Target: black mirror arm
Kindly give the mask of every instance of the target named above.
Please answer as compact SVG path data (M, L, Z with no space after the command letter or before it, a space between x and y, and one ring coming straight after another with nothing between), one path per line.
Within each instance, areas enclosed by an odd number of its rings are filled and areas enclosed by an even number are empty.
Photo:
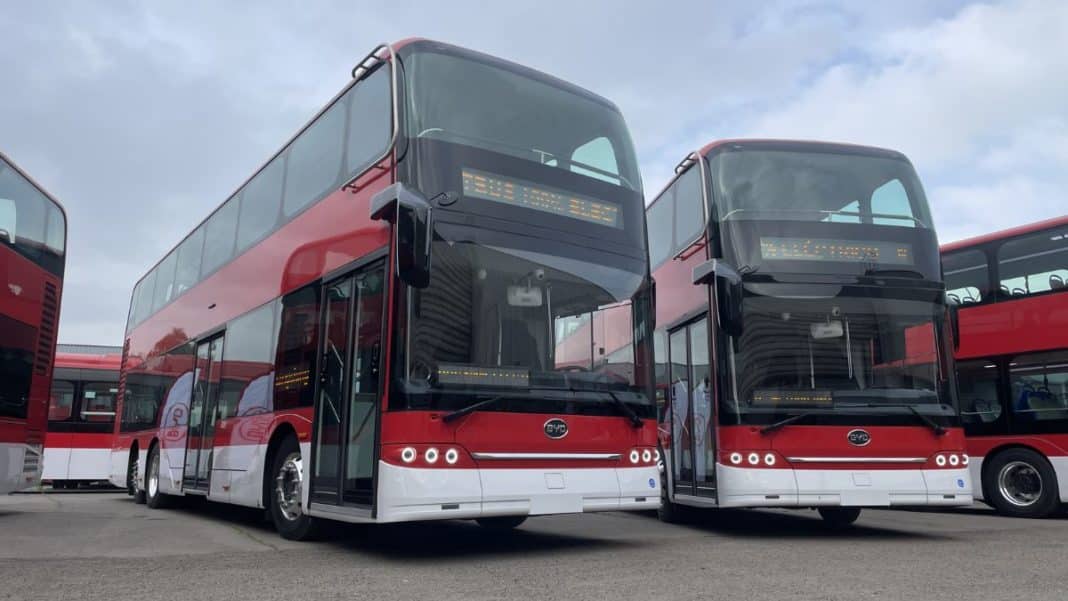
M741 276L735 268L728 264L718 259L711 259L694 267L692 280L694 285L712 284L717 277L724 278L732 285L736 285L741 283Z
M390 185L373 195L370 202L370 216L372 220L384 220L392 222L396 214L395 208L399 205L429 211L431 206L429 202L422 193L415 189L408 187L399 182Z

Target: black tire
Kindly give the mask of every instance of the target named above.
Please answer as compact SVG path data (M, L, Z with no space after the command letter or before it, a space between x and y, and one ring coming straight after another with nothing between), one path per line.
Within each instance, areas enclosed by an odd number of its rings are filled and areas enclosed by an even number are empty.
M151 448L148 455L145 473L144 492L147 506L153 509L162 509L170 506L173 499L171 495L160 492L159 488L160 480L159 476L160 464L160 455L159 446L157 445Z
M1009 517L1042 518L1052 515L1060 507L1059 492L1056 474L1047 459L1037 452L1023 448L1011 448L999 453L989 460L983 468L982 481L985 499L1001 514Z
M481 518L477 518L476 521L480 526L489 530L498 531L508 531L516 528L526 521L527 516L517 515L511 516L498 516Z
M841 529L850 527L857 521L861 513L861 508L851 507L820 507L817 511L826 525L835 529Z
M311 540L317 536L319 529L319 521L303 512L302 503L302 469L298 470L293 461L301 462L301 454L299 445L294 437L288 436L280 444L275 453L270 472L265 475L265 486L269 493L270 504L269 508L271 517L277 531L283 538L300 541ZM280 479L283 489L291 493L288 498L292 501L295 493L297 505L283 504L279 489ZM298 474L300 478L294 479ZM293 486L297 487L295 492Z
M686 508L670 501L667 489L667 481L666 476L661 481L661 503L657 510L657 514L660 521L671 524L679 524L685 522L685 514Z
M135 449L131 449L128 463L127 474L127 494L133 497L136 504L144 504L146 499L144 490L138 490L137 485L136 478L138 463L139 452Z

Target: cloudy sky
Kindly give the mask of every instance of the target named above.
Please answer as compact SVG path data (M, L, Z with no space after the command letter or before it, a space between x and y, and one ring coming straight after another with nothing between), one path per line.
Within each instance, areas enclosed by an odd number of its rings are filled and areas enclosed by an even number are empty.
M540 0L532 2L227 2L39 2L10 4L0 16L0 147L64 203L69 216L69 255L60 332L61 342L120 344L130 290L141 274L231 192L347 81L352 64L378 42L418 35L459 44L538 68L604 95L621 106L638 148L647 194L652 197L685 152L715 138L745 136L802 137L888 146L909 154L925 183L943 242L1065 213L1068 165L1068 1L1012 0L976 4L942 0L891 3L818 1L722 2L625 3Z

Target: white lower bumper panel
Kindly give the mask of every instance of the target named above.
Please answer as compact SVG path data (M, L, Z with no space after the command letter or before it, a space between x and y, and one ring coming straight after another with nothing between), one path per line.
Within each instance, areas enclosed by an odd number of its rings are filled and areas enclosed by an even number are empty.
M539 515L601 511L654 509L659 506L659 473L655 466L634 468L544 469L429 469L401 467L379 462L378 522L468 518L510 515Z
M967 468L934 470L920 469L857 470L839 469L753 469L732 467L719 464L717 468L720 507L796 507L829 506L879 507L900 506L959 506L973 503L971 481Z

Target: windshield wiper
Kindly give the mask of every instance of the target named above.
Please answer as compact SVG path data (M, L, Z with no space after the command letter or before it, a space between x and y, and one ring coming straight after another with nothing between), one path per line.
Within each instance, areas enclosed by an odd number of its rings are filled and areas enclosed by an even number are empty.
M871 268L873 269L867 269L864 273L865 276L901 277L920 279L926 279L926 276L922 273L916 270L910 269L887 269Z
M907 409L934 432L938 436L946 434L947 430L929 417L918 411L914 405L901 403L896 404L876 403L852 404L837 405L840 407L856 407L879 408L888 407L903 408Z
M442 422L449 423L496 402L504 398L504 396L494 396L477 402L446 414L442 418Z
M800 420L816 414L812 412L806 412L791 416L777 422L767 425L760 429L760 434L766 434L775 431Z
M608 394L614 402L623 412L628 419L633 428L641 428L643 425L643 421L631 407L627 405L627 403L618 397L613 392L609 392Z

